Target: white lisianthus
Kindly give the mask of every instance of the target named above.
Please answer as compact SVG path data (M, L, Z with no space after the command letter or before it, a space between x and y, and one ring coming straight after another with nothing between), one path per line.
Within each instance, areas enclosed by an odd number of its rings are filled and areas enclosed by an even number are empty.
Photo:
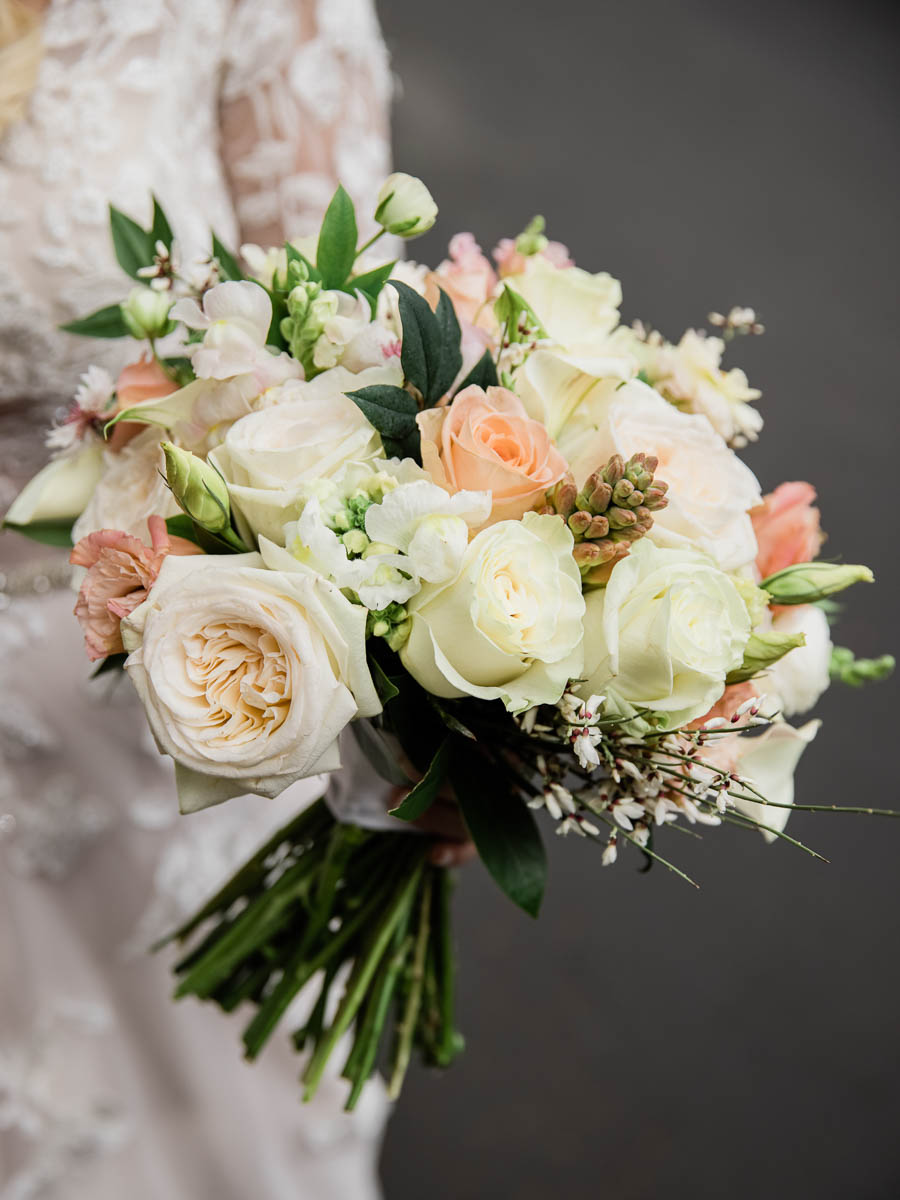
M72 537L74 543L91 533L103 529L121 530L140 539L146 537L147 518L155 514L164 518L178 514L179 509L166 483L164 458L159 430L148 428L129 441L119 452L103 450L103 471L82 513L73 526Z
M501 699L509 710L517 713L537 704L557 702L569 680L581 674L584 603L579 572L572 556L573 540L569 529L556 517L527 513L521 521L502 521L478 533L466 549L458 575L447 583L427 584L409 604L412 631L400 655L406 669L430 693L445 697L475 696L484 699Z
M780 832L784 830L789 817L794 798L794 773L802 753L815 737L821 725L820 720L813 720L798 729L783 721L778 721L757 738L738 738L737 772L751 782L754 788L772 804L767 804L735 795L735 808L758 822ZM761 830L763 836L768 843L776 840L777 833ZM739 785L734 790L741 793Z
M542 422L555 441L569 425L568 443L577 453L580 442L586 440L588 445L576 466L583 471L583 461L595 462L593 444L596 440L596 429L622 381L634 378L638 368L625 343L620 341L618 329L604 352L586 359L541 347L528 356L515 376L515 390L522 400L529 416ZM594 463L583 476L577 476L580 484L598 464Z
M88 504L102 473L104 456L100 442L93 438L75 447L71 452L55 457L34 476L16 498L3 519L6 525L26 526L39 522L62 521L78 517Z
M118 421L134 421L157 426L166 432L158 434L160 442L165 436L200 456L221 443L232 423L263 405L276 402L281 389L274 387L260 395L259 385L252 375L242 375L228 380L198 379L165 397L144 401L117 414Z
M757 438L763 423L761 415L750 404L760 398L762 392L749 386L746 374L738 367L725 372L720 366L725 347L725 341L688 329L677 345L665 343L649 345L646 352L646 369L653 384L665 397L678 406L707 417L715 430L727 442L742 445Z
M247 792L273 797L296 780L340 766L336 738L345 725L357 715L370 716L381 710L365 657L365 611L346 600L336 587L300 566L283 551L263 541L260 555L166 557L149 597L122 622L123 641L129 656L125 666L140 696L160 750L174 758L182 812L194 811Z
M122 319L133 337L139 339L163 337L175 327L170 320L171 299L168 294L145 286L137 286L131 290L121 308Z
M388 177L379 192L376 203L375 221L390 234L406 238L414 237L426 232L434 225L439 210L427 187L419 178L402 173L394 173Z
M659 457L658 476L669 485L667 508L655 513L650 538L661 545L698 548L715 559L722 570L742 569L756 559L757 543L748 511L762 501L759 485L754 475L713 429L706 417L679 412L652 388L637 380L618 385L611 381L595 389L574 411L556 440L579 483L616 452L627 458L641 450Z
M462 491L451 496L409 460L375 463L369 484L383 493L365 512L362 529L357 527L342 533L334 518L342 503L332 497L322 503L317 495L308 500L299 521L285 528L285 545L294 556L335 581L340 588L352 588L366 607L375 611L393 603L402 604L418 592L423 582L444 583L457 575L469 540L470 530L484 523L491 509L491 493ZM355 463L335 489L336 496L358 494L362 489L348 487L354 479L366 486Z
M224 380L247 374L255 376L260 390L302 375L300 364L286 354L272 352L265 346L272 317L271 300L263 287L251 281L226 281L211 288L203 294L202 309L194 299L184 298L173 306L170 315L192 329L204 331L203 342L185 347L197 377Z
M801 714L813 708L830 684L830 665L832 648L827 617L821 609L814 605L797 605L778 611L771 625L776 632L790 634L804 634L806 643L793 649L770 668L760 684L772 705L786 716Z
M339 366L308 381L295 381L281 387L275 404L248 415L231 426L223 442L209 457L226 480L243 534L262 535L281 543L284 525L298 517L314 481L330 478L349 462L365 462L382 454L380 436L345 392L376 384L401 385L402 371L398 362L396 366L373 368L355 375Z
M722 695L727 673L741 664L751 627L746 605L731 579L701 554L685 550L661 549L644 537L614 568L606 588L590 592L586 599L584 654L585 682L574 690L584 699L595 693L605 694L610 711L632 718L638 709L646 709L657 715L665 728L678 728L705 714Z

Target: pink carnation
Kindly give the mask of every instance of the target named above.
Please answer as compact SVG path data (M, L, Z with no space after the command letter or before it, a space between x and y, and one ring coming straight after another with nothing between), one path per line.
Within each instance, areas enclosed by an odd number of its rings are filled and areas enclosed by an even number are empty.
M495 324L491 303L497 282L496 273L472 234L464 232L454 236L449 243L449 255L428 278L426 284L426 298L436 307L439 287L447 293L461 321L492 330Z
M793 564L814 560L824 539L820 526L820 512L814 505L816 494L811 484L803 482L785 482L764 497L762 503L750 512L758 545L756 564L762 579Z
M521 274L525 269L529 257L522 254L516 249L516 239L503 238L492 252L500 277ZM561 243L550 241L539 254L556 268L562 269L574 266L567 247Z
M147 522L152 544L149 548L137 538L122 531L105 529L92 533L79 541L71 552L70 562L88 569L79 592L74 612L83 629L88 657L92 661L124 651L119 622L144 601L158 575L164 558L169 554L185 555L203 553L198 547L185 539L170 536L161 517L152 515Z

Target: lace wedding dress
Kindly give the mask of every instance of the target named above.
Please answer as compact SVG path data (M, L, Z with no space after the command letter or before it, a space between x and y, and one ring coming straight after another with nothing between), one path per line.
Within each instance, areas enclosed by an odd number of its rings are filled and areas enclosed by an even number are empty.
M145 954L147 944L196 906L254 846L316 793L311 780L272 802L248 797L188 818L177 817L170 771L150 743L129 683L105 676L89 684L63 558L4 533L0 539L0 1032L0 1200L160 1200L329 1200L377 1196L374 1166L387 1103L374 1086L352 1118L339 1111L345 1089L332 1079L309 1107L299 1103L299 1063L282 1038L252 1067L239 1059L238 1025L189 1001L171 1005L168 962ZM45 55L27 116L0 139L0 513L45 457L43 434L91 361L116 372L135 351L121 342L91 343L56 333L56 325L120 298L123 283L108 242L106 202L146 221L153 189L167 211L186 258L205 249L211 224L225 243L272 242L313 229L339 177L366 210L387 167L386 116L391 76L370 0L52 0L44 19Z

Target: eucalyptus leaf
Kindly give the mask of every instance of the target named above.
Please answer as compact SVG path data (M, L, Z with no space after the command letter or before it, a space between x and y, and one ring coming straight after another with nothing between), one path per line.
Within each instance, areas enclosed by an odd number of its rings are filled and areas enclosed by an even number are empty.
M114 304L100 309L87 316L58 326L63 331L82 336L110 339L131 336L122 316L121 304Z
M155 241L152 234L142 228L132 219L110 204L109 209L111 234L115 253L118 263L127 274L135 279L140 279L138 272L140 268L149 266L153 263Z
M509 776L487 757L473 749L466 751L466 743L455 744L448 771L462 814L482 861L498 885L516 904L534 918L538 915L544 891L546 875L546 854L533 814L513 788Z
M453 740L449 737L441 745L434 756L425 775L415 786L398 806L390 810L391 815L406 821L414 821L423 815L431 806L436 798L445 778Z
M318 240L316 264L324 286L329 289L340 289L351 273L356 256L357 226L353 202L344 188L339 185L326 211Z

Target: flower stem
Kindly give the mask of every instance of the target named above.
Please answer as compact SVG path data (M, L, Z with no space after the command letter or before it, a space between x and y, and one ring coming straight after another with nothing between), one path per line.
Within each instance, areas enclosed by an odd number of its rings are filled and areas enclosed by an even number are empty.
M421 892L419 918L411 976L411 980L402 1021L397 1030L398 1036L388 1094L389 1099L394 1100L399 1096L410 1059L414 1034L422 997L425 969L425 962L430 930L430 914L433 874L429 871L426 875Z

